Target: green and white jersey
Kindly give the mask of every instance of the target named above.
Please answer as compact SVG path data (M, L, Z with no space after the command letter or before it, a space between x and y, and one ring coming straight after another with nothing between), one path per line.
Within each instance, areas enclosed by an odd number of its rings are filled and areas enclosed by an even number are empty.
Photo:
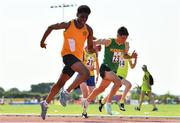
M119 64L119 59L122 54L123 52L124 54L125 48L125 44L118 45L115 41L115 39L111 39L111 44L107 47L105 47L104 56L103 64L104 64L108 67L114 72L116 72Z

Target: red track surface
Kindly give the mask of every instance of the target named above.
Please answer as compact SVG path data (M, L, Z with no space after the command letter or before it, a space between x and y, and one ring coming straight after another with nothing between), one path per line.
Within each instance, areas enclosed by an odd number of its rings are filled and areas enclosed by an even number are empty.
M17 116L9 115L0 115L0 123L44 123L42 122L49 123L71 123L69 122L76 123L144 123L142 122L147 123L180 123L180 118L171 118L153 117L112 117L105 117L91 116L87 119L84 119L80 117L72 116L65 117L59 116L51 116L46 118L46 120L42 120L39 116L35 116L31 115L28 116L24 115L26 116L19 115L21 116L15 115Z

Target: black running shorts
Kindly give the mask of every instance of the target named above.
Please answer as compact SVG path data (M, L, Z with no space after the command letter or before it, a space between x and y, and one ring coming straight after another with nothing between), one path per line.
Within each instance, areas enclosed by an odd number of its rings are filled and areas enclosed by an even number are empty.
M68 74L70 77L73 76L73 74L76 72L72 70L71 67L74 63L79 62L81 61L73 55L72 54L68 54L68 55L63 56L63 62L65 65L62 71L64 74Z

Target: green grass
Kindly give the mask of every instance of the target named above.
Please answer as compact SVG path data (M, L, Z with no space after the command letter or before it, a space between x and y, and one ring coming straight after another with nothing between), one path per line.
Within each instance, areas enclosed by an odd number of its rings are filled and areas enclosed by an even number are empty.
M118 106L115 104L113 104L112 107L113 111L121 113L118 115L123 116L178 116L179 118L180 114L180 105L157 105L158 109L158 111L156 112L151 111L152 109L152 105L143 105L141 111L135 111L133 105L126 105L126 111L124 112L120 111ZM0 105L0 114L37 114L35 115L40 114L40 105ZM67 107L63 107L58 104L51 104L50 106L49 104L48 114L80 114L82 113L82 109L80 105L74 104L68 105ZM106 113L104 109L103 108L103 112L99 112L98 107L98 105L93 104L89 106L88 110L88 114L89 114L105 115Z

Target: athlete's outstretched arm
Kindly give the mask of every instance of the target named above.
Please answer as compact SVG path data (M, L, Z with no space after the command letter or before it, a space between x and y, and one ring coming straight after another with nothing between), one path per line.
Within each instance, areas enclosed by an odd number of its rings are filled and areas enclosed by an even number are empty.
M111 40L109 39L97 39L95 42L95 44L105 45L105 47L109 46L111 44Z
M43 36L40 43L41 48L46 48L46 47L47 43L46 45L45 41L48 36L52 31L53 30L66 29L67 29L70 23L71 22L67 23L64 22L60 23L54 24L48 27Z

